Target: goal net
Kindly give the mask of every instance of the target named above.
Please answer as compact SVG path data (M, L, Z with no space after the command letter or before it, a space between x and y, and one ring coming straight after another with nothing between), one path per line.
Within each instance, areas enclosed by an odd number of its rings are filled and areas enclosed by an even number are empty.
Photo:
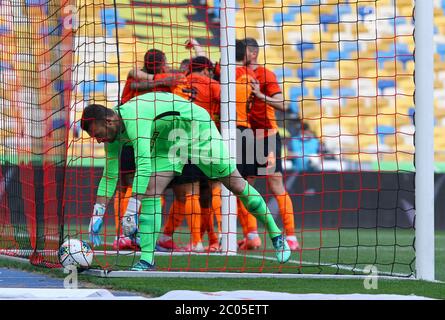
M10 0L1 10L0 38L2 46L0 80L3 89L1 99L1 176L0 249L8 254L25 255L38 251L53 262L59 242L68 235L89 242L89 226L100 178L111 160L106 158L103 144L99 144L79 127L83 110L88 104L100 104L111 108L123 102L129 73L136 83L154 83L164 73L175 79L196 56L206 56L211 62L210 75L220 82L220 127L224 130L238 125L234 109L239 107L240 81L236 79L235 37L247 45L249 71L259 84L255 99L249 99L248 120L258 146L270 136L280 136L264 154L255 149L255 154L270 160L256 169L252 183L264 198L277 224L293 246L290 261L284 265L276 262L273 246L264 226L243 208L224 188L191 179L192 183L174 184L163 193L162 222L155 258L157 269L165 271L194 271L286 273L364 274L373 266L383 275L410 277L415 275L414 74L414 0L336 1L332 0L253 0L229 1L173 0L169 1L79 0L64 3ZM138 242L125 242L120 223L130 195L121 176L114 198L108 203L100 235L103 242L95 246L94 268L126 271L141 257ZM165 53L165 70L153 72L147 79L147 50L156 49ZM208 209L199 200L206 188L212 198ZM235 130L226 130L222 135L236 141ZM269 98L270 104L261 103L261 93ZM227 12L235 12L233 27ZM438 151L435 160L440 161L442 156ZM176 84L165 90L174 92ZM256 50L256 59L249 55ZM259 136L263 129L267 137ZM71 21L63 26L64 19Z
M63 223L63 215L64 173L66 161L66 137L71 88L71 29L66 28L69 18L67 9L70 5L70 1L36 1L32 0L20 1L1 1L0 12L0 83L1 87L0 102L0 157L1 161L0 184L0 253L28 257L32 263L53 266L58 264L57 254Z

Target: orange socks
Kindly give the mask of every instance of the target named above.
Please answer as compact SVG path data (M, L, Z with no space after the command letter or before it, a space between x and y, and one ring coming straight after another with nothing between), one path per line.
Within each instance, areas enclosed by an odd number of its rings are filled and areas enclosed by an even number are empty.
M283 222L283 226L285 231L286 236L294 236L295 234L295 227L294 218L293 205L289 195L286 191L283 195L280 195L276 196L276 198L278 205L281 217Z
M185 203L175 199L170 208L170 211L166 222L164 228L164 235L171 237L177 228L181 225L185 216L192 235L192 239L193 245L201 241L201 212L199 200L199 195L193 195L187 194Z
M218 236L214 229L214 214L212 209L210 208L201 208L201 240L206 232L208 233L209 244L218 243Z
M164 227L164 235L170 236L171 237L176 229L181 225L184 217L185 207L185 203L182 202L175 199L171 205L167 220Z
M193 246L200 242L202 242L201 235L201 209L199 199L199 195L191 195L187 194L186 197L185 212L186 218L191 231L192 236L192 240Z

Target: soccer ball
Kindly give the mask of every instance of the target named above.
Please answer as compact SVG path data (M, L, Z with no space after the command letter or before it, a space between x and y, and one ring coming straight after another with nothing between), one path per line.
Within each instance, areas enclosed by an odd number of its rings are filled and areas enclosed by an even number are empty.
M93 259L94 254L93 251L88 243L77 239L69 238L60 246L58 256L59 256L59 260L63 267L67 267L71 265L78 267L86 268L90 267Z

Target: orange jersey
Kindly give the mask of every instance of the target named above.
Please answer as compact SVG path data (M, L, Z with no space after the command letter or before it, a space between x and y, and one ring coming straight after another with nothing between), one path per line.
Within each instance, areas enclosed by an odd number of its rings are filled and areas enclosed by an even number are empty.
M248 115L252 106L253 98L251 83L255 80L255 75L252 70L244 66L237 66L236 71L236 102L237 122L237 126L249 128Z
M209 113L214 121L218 123L220 119L220 94L221 96L220 83L206 76L191 73L178 83L176 87L171 91L175 94L187 99L192 102L206 109Z
M132 77L128 77L125 84L122 95L121 100L121 104L125 103L134 97L148 92L149 91L143 91L135 90L131 88L131 84L134 82L137 82L137 80Z
M131 99L142 94L155 91L172 92L171 87L166 86L162 86L154 88L150 90L135 90L131 88L131 84L138 81L134 78L132 77L128 77L125 85L123 91L121 100L123 104L124 103L125 103ZM153 81L154 81L170 77L174 77L178 75L174 73L161 73L159 74L155 74L154 77ZM149 81L147 80L138 80L141 81Z
M249 120L251 125L253 129L278 129L277 122L276 124L275 110L273 107L267 104L263 101L255 97L251 111L249 115ZM260 86L260 91L264 94L270 97L276 94L282 93L281 87L279 85L275 74L271 71L263 67L259 67L253 71L255 72L256 78L259 82ZM269 135L266 131L265 136Z

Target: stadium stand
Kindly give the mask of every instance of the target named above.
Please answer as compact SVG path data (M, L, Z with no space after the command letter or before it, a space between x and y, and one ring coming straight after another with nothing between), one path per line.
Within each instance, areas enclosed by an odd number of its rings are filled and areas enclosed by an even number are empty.
M383 150L392 150L397 153L401 150L414 151L410 135L414 130L412 120L414 84L412 75L414 70L413 52L414 46L413 35L412 0L400 1L384 0L370 6L368 2L348 2L309 0L244 0L237 3L249 9L237 11L237 38L255 37L262 46L260 57L268 68L276 72L291 111L310 122L315 134L332 149L352 154L359 152L359 148L370 149L376 144ZM81 1L79 8L82 30L78 30L75 51L75 76L80 77L72 80L78 85L73 88L73 119L78 120L85 101L105 101L111 106L117 102L118 90L122 90L127 72L140 64L147 47L137 37L150 35L154 32L148 28L135 26L133 19L138 19L124 7L116 13L111 6L97 6L87 1ZM32 65L21 48L20 39L14 37L18 32L2 18L0 25L0 46L3 52L0 63L0 74L10 86L0 92L2 116L21 112L12 106L15 94L19 94L21 74ZM436 73L435 92L436 129L438 133L445 128L445 67L445 1L435 1L435 69ZM173 44L164 26L155 30L158 37L152 39L153 46L165 51L172 66L176 66L185 58L189 58L189 52L182 47L188 35L180 34ZM358 125L356 131L360 134L362 130L360 117L379 118L365 124L374 126L374 133L379 132L379 142L359 136L339 138L340 133L348 132ZM49 13L44 2L37 0L25 0L29 17L43 17ZM83 133L75 138L73 129L69 141L73 142L70 154L79 155L86 148L87 138ZM332 117L345 116L355 116L354 120L330 119L329 129L325 129L323 114L328 114ZM436 144L436 160L443 159L445 154L445 145L438 140ZM2 124L1 137L7 137L11 132L11 125L8 121L8 127ZM40 25L41 32L48 33L57 30L48 25ZM120 36L119 57L113 36L117 31ZM209 53L218 60L218 47L208 47ZM379 17L379 38L375 40L375 17ZM325 130L339 133L335 140L323 134ZM204 23L194 22L192 27L197 34ZM384 114L389 114L392 109L394 121L388 124ZM96 157L100 157L102 148L94 145ZM359 20L357 28L352 28L348 22ZM207 1L207 6L215 8L215 1ZM57 90L63 90L59 82ZM203 36L208 36L204 27ZM287 128L281 128L286 135ZM93 23L93 19L102 23ZM404 135L410 138L398 138Z

